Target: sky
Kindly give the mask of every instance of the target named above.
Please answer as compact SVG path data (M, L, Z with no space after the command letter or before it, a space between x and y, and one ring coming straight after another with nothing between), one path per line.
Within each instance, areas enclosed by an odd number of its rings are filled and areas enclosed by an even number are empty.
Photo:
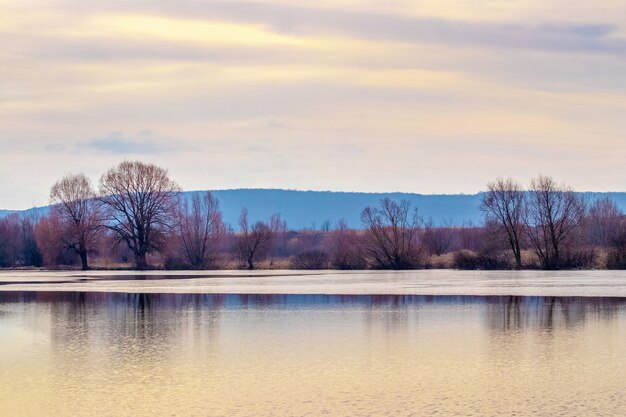
M136 159L164 166L184 189L273 188L354 191L396 191L445 194L477 192L498 176L512 176L525 183L538 174L551 175L581 191L626 191L626 3L622 0L425 0L421 1L389 0L277 0L262 2L171 0L132 1L0 0L0 208L20 209L47 203L50 186L65 174L83 172L96 183L102 173L124 159Z

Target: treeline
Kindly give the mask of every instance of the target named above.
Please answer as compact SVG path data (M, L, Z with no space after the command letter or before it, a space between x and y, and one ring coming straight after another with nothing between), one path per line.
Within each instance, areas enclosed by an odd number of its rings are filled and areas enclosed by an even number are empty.
M425 268L504 269L626 268L626 218L610 199L586 201L569 187L544 176L536 177L526 189L512 179L501 179L489 184L480 208L485 214L485 225L434 226L432 219L424 220L408 201L382 200L378 207L365 207L361 214L362 228L351 230L343 220L334 226L324 225L322 230L292 231L278 213L263 221L249 222L247 209L243 208L237 226L224 224L217 199L209 192L195 193L187 199L165 169L136 161L124 161L101 176L97 190L84 175L67 175L51 187L49 214L39 218L34 215L10 215L0 220L0 267L96 268L241 269L271 268L316 269L406 269Z

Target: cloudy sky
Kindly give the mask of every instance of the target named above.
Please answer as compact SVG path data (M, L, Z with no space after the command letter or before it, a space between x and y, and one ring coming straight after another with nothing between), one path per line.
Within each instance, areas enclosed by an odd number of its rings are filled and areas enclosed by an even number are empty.
M497 175L512 175L524 181L539 173L550 174L580 190L626 190L626 3L622 0L427 0L421 1L291 0L214 2L189 0L77 1L0 0L0 208L23 208L46 203L50 184L67 172L84 172L96 181L103 171L125 158L139 159L164 165L185 189L217 189L250 187L434 193L476 192Z

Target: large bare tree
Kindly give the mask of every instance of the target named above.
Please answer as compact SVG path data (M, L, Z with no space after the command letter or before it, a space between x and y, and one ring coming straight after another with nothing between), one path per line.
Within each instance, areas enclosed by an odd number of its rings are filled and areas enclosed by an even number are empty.
M545 176L540 176L531 180L531 187L527 193L524 212L525 230L530 244L544 269L558 269L561 265L564 246L567 240L581 224L584 215L585 207L584 201L568 186L557 184L553 178Z
M239 220L240 231L236 241L236 248L241 264L251 270L255 269L256 262L264 258L271 249L272 244L276 231L272 226L276 226L280 224L279 219L275 216L271 219L269 223L258 221L251 226L248 221L248 212L246 208L243 208Z
M521 185L516 182L511 178L504 179L499 177L495 182L492 182L487 185L487 189L482 198L480 209L486 214L487 220L495 220L500 224L506 235L506 238L514 256L516 269L521 269L522 265L521 252L521 245L523 236L524 224L523 218L525 193Z
M89 179L83 174L68 174L54 184L51 189L50 198L53 214L58 216L61 228L59 237L65 247L72 250L80 257L82 269L89 270L88 255L89 251L93 249L97 235L102 225L102 218L100 206L96 200L96 193Z
M364 240L366 251L377 267L385 269L408 269L416 266L419 258L417 237L421 222L416 209L412 211L409 200L403 200L398 203L386 198L380 201L380 207L376 208L366 207L361 214L361 219L366 231L366 236Z
M136 266L139 270L147 269L147 254L159 248L164 233L172 228L174 224L178 193L182 190L170 177L167 170L152 164L148 164L137 161L125 161L111 169L101 177L99 189L100 193L100 199L105 209L106 227L115 234L118 240L126 243L135 256Z
M201 193L194 193L189 201L184 199L181 203L177 232L185 257L192 268L206 268L214 266L220 242L225 232L225 228L220 210L218 201L209 191Z

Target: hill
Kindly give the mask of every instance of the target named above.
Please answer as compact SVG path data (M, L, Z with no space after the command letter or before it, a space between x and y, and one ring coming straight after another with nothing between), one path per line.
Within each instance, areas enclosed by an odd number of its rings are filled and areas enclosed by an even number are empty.
M333 226L341 219L345 219L350 227L358 228L361 224L360 217L361 212L365 207L378 205L380 200L387 197L395 200L408 199L414 207L418 207L420 216L427 218L432 217L435 222L440 222L444 219L449 219L455 224L462 224L469 221L480 224L482 216L477 208L480 200L480 194L472 195L426 195L402 193L367 193L345 192L248 189L220 190L213 192L220 202L225 221L236 227L242 206L247 207L251 219L266 219L274 213L280 213L291 229L318 228L325 222L330 222Z
M243 206L249 209L249 220L254 221L268 218L274 213L280 213L291 229L319 228L323 223L328 222L333 226L341 219L345 219L350 227L360 228L360 214L364 207L377 205L381 199L387 197L395 200L408 199L414 207L418 207L419 213L425 219L432 218L436 225L446 221L458 226L469 223L482 224L483 216L478 208L482 194L428 195L405 193L375 193L285 190L277 189L233 189L212 191L219 200L225 222L237 229L239 215ZM622 210L626 212L626 192L617 192L613 193L582 193L591 200L604 196L610 196ZM25 211L26 213L34 211L38 214L45 214L48 210L47 206ZM0 210L0 217L11 212ZM185 192L184 195L188 198L195 192Z

